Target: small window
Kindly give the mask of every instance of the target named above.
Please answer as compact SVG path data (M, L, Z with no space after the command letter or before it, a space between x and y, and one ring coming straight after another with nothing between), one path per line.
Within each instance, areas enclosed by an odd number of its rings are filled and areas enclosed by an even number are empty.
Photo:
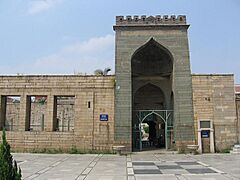
M88 108L91 108L91 103L92 102L88 101Z
M205 97L205 100L210 102L210 97Z
M200 121L200 128L211 128L210 125L210 121Z

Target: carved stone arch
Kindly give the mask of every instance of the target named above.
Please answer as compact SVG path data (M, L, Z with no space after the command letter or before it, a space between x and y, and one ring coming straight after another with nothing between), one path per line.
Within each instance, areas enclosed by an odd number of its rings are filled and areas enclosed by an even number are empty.
M134 108L135 106L137 110L138 108L139 110L139 103L143 103L140 106L143 109L164 109L165 106L166 108L166 98L164 93L160 87L151 83L147 83L139 88L138 89L134 94L133 102L137 104L134 104ZM149 103L151 104L148 104Z
M174 59L172 54L168 48L160 43L156 40L154 39L156 38L151 37L147 42L140 47L135 50L131 57L131 61L135 60L134 59L134 56L148 46L152 44L153 45L154 45L166 53L170 58L168 58L172 61L172 65L174 60Z
M147 82L142 83L144 84L140 84L142 85L138 87L133 91L133 95L134 94L141 88L149 84L150 84L157 87L163 92L164 92L162 88L155 83L154 82L147 81Z
M132 75L135 76L139 76L143 75L148 76L169 76L172 74L173 68L173 59L171 53L164 47L157 42L152 38L148 41L148 42L138 49L135 52L132 57L131 62L131 67Z

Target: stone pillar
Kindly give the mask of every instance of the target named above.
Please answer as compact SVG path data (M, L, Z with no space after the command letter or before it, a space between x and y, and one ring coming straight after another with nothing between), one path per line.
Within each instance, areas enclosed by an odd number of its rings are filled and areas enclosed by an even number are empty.
M202 151L202 146L201 135L201 131L202 130L198 129L198 145L199 147L198 151L201 155Z
M75 107L74 134L82 138L80 139L76 139L76 145L81 148L84 149L94 149L94 110L95 104L94 99L95 93L90 91L86 91L77 94L77 98L75 100Z
M30 130L31 120L31 96L26 96L26 107L25 112L26 116L25 121L25 131L29 131Z
M20 105L19 120L18 129L19 131L23 131L27 130L26 127L27 113L26 114L27 108L27 98L26 94L22 94L20 98Z
M45 120L45 131L53 131L57 129L55 129L56 127L56 109L57 111L56 107L57 103L55 98L53 97L55 96L49 95L47 97L47 111L46 116L44 122Z
M214 130L212 129L210 129L210 151L211 153L215 153L214 140L214 133L213 135Z
M0 96L0 103L1 101L0 108L0 130L2 130L4 126L6 118L6 100L7 100L6 96Z

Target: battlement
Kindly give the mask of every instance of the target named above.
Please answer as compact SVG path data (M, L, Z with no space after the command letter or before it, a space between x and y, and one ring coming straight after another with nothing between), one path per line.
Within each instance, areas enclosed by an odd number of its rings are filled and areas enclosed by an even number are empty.
M155 16L150 16L142 15L141 17L137 16L116 16L116 25L137 25L176 25L186 25L186 16L184 15L178 15L177 17L174 15L169 16L167 15L162 16L158 15L154 17Z

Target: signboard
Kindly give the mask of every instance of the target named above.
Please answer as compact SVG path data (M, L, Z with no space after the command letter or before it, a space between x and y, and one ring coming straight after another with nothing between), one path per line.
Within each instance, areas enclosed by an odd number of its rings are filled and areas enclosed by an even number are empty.
M209 138L209 136L210 132L206 130L205 131L201 131L201 134L202 138Z
M108 114L100 114L100 121L108 121Z

